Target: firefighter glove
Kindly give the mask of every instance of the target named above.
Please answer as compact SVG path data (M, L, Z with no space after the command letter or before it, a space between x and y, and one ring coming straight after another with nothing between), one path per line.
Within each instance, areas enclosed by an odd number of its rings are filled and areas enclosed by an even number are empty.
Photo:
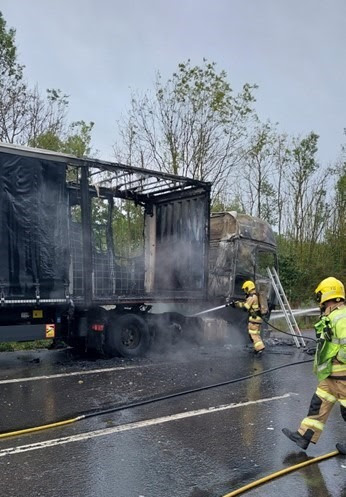
M226 304L226 306L229 306L235 308L236 306L236 304L234 300L230 300L232 301L228 301Z

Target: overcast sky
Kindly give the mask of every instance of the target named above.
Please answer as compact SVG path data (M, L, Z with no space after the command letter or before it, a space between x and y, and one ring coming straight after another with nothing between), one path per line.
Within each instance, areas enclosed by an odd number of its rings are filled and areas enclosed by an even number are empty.
M38 83L40 88L59 88L70 96L70 120L82 119L95 121L94 147L100 150L100 158L110 159L116 135L116 121L129 105L131 89L144 91L152 88L157 70L167 79L176 68L177 64L190 58L193 64L201 64L203 57L217 63L218 69L226 69L232 87L238 91L245 82L258 84L256 109L262 119L280 123L280 130L296 135L314 131L320 135L319 159L325 163L334 161L340 153L340 145L345 142L343 130L346 126L346 0L42 0L2 0L0 8L9 26L16 28L20 59L26 66L26 75L31 83Z

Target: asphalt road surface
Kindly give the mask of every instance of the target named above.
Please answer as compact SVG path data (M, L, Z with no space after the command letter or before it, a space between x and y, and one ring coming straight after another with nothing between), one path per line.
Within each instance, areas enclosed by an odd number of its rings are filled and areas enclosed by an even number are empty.
M333 451L337 442L346 442L345 424L341 417L339 407L335 407L318 444L303 452L281 434L281 427L296 429L305 415L316 385L311 362L288 367L234 383L93 417L65 426L0 440L0 495L8 497L164 497L222 497L235 489L269 474L312 457ZM69 350L13 353L0 353L0 372L1 432L45 424L146 399L153 399L262 372L274 367L312 358L291 346L270 346L259 360L243 347L214 346L178 348L167 354L134 361L120 359L87 361L73 356ZM244 494L252 496L346 497L346 457L337 456L261 486Z

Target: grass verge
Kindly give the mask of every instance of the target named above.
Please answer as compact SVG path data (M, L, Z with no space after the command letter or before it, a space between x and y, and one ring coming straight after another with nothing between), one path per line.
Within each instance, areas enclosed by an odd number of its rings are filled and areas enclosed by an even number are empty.
M46 349L50 347L52 343L52 340L48 339L44 340L40 340L24 342L0 342L0 352L8 352L25 350L29 350Z

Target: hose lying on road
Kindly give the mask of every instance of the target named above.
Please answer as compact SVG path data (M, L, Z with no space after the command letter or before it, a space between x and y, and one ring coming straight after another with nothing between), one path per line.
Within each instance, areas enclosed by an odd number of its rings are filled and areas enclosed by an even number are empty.
M73 418L44 425L37 426L10 432L4 432L0 434L0 438L6 438L11 436L15 436L41 431L52 428L54 428L62 426L76 422L85 418L85 417L86 416L83 415Z
M307 466L341 454L346 455L341 450L337 450L308 460L286 468L280 470L260 479L250 483L227 494L222 497L233 497L241 494L260 485L268 482L278 477L285 475L289 473Z
M290 336L299 338L300 337L309 340L311 340L317 343L317 339L315 339L315 338L302 335L300 335L298 336L291 333L289 333L278 328L273 325L268 321L264 318L262 316L262 320L268 325L275 330L279 332Z
M6 432L0 433L0 439L31 433L70 424L85 419L115 412L127 409L138 407L165 400L202 391L227 385L243 381L284 368L296 365L312 362L312 358L307 360L293 362L278 366L250 375L218 383L170 394L155 398L147 399L132 403L113 407L106 409L79 415L75 417L53 423Z

